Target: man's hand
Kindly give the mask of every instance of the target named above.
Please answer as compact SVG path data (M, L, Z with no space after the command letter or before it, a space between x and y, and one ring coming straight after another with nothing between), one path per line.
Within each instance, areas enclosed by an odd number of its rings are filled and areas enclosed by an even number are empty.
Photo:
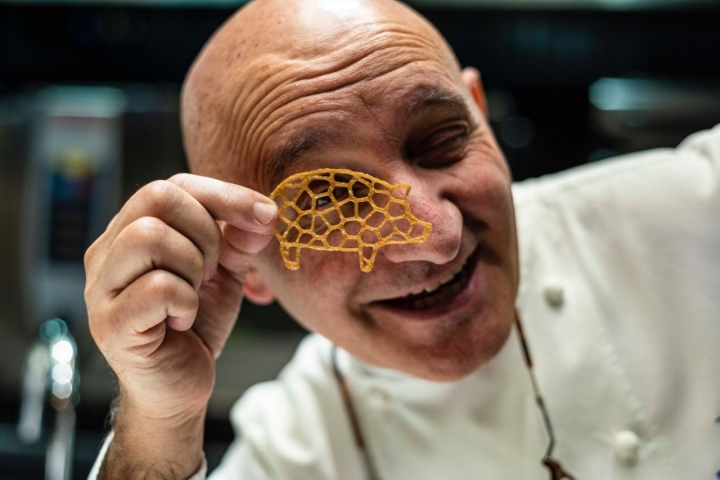
M202 457L202 439L204 415L215 379L215 360L220 354L239 312L243 291L243 282L253 256L269 243L277 217L277 207L267 197L243 187L204 177L183 174L144 186L128 201L103 234L89 249L85 257L87 284L85 292L91 333L118 378L121 396L113 441L101 471L104 478L131 478L134 471L144 478L187 478L199 467Z

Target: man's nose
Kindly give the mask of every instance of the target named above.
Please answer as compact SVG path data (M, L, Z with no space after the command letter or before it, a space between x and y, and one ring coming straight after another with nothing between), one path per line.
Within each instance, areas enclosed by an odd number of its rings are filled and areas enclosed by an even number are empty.
M380 248L379 255L390 262L397 263L412 261L425 261L437 264L444 264L453 260L457 255L460 249L463 224L463 218L460 210L452 201L441 194L442 190L436 185L427 185L420 182L413 182L413 186L406 200L409 204L412 215L421 221L428 222L432 225L432 230L427 240L423 243L413 243L397 245L388 245Z

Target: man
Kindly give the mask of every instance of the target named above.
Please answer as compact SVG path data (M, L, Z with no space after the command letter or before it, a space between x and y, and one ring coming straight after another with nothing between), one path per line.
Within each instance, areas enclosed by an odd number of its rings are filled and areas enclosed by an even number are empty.
M91 475L100 478L204 478L202 438L205 409L213 387L215 365L245 297L261 304L277 299L296 320L313 332L277 381L253 387L231 412L239 434L213 478L271 479L509 479L548 478L541 462L549 440L514 326L516 309L522 319L557 442L552 455L577 478L711 478L720 467L720 389L714 384L720 373L720 130L698 134L676 150L650 152L511 187L510 172L488 126L484 96L476 70L460 70L450 49L432 26L410 9L392 0L256 0L228 21L208 43L189 73L183 92L183 136L193 175L179 175L138 190L87 253L87 300L91 332L119 379L120 398L114 428ZM346 168L371 174L393 184L411 183L410 205L415 216L434 225L426 243L381 247L372 273L360 272L355 254L305 250L299 271L285 269L273 231L279 212L268 196L283 177L320 168Z

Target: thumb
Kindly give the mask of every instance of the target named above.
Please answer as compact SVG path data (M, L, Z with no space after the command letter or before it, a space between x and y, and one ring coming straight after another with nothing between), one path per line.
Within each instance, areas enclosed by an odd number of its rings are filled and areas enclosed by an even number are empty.
M274 235L272 231L264 233L252 232L238 228L226 223L221 222L221 228L223 235L223 242L219 257L219 265L223 267L240 282L244 283L246 274L250 270L254 256L266 247L272 239Z

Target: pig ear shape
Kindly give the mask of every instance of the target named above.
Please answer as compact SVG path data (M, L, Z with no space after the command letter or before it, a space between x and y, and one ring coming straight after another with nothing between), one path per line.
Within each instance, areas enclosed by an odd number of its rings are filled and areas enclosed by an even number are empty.
M395 198L402 199L406 199L409 194L411 190L411 185L407 184L400 184L393 187L393 195Z

